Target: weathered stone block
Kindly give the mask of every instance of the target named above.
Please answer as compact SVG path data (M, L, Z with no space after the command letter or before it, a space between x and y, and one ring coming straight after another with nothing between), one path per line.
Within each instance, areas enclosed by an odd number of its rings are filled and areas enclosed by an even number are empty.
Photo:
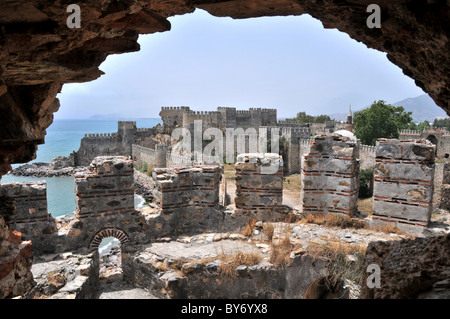
M435 146L426 140L408 140L402 141L396 140L378 139L376 149L376 163L374 171L373 219L373 225L379 226L388 225L394 226L406 232L414 232L423 227L427 227L431 216L432 206L434 174L434 154Z
M236 171L235 177L236 185L236 192L235 203L237 211L256 212L261 213L264 211L270 212L281 209L282 205L283 177L283 161L281 156L277 154L267 153L244 153L237 156L237 160L235 165Z
M342 213L350 216L357 212L357 207L359 163L357 159L357 144L340 135L323 135L316 136L310 146L309 152L302 157L302 172L301 181L302 187L300 198L303 213Z

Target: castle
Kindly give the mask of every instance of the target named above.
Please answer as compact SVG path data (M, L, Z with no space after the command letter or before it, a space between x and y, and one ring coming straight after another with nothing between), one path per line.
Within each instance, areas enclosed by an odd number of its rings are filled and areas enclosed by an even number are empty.
M215 166L197 162L196 154L176 154L176 141L166 138L177 129L183 128L190 132L195 131L198 119L208 127L222 131L239 122L230 110L225 110L226 118L219 112L192 113L189 109L164 109L163 123L151 128L138 129L135 122L120 121L117 133L88 134L82 139L80 149L71 155L71 161L88 162L90 156L96 156L82 171L75 173L76 210L72 215L53 217L46 208L46 182L14 183L1 183L0 192L7 219L0 218L0 232L8 222L15 231L12 235L2 230L0 240L21 251L20 258L6 272L7 280L0 279L0 298L21 295L30 298L48 295L45 284L34 285L31 280L31 260L33 253L42 258L74 257L74 276L50 298L59 299L92 297L99 282L99 246L105 238L114 237L121 243L123 276L126 281L149 290L159 298L310 298L310 287L331 274L323 260L301 250L288 251L288 262L284 267L269 258L250 267L237 266L235 280L225 281L217 260L203 263L199 260L208 260L212 242L242 250L253 245L248 245L249 238L240 233L244 225L259 224L263 227L282 221L294 222L308 214L336 214L354 217L376 231L378 227L395 227L409 234L420 234L428 231L432 209L439 207L448 210L450 189L450 163L440 166L441 177L436 179L435 145L424 139L402 140L378 139L376 147L361 145L352 132L351 111L344 128L327 124L319 126L271 122L270 112L242 112L258 129L257 141L247 140L264 146L267 140L261 139L263 131L285 141L279 153L238 151L234 168L234 203L227 199L227 185L221 158L213 155L203 161L216 160ZM372 217L363 219L358 210L359 173L364 164L374 168ZM143 187L152 193L152 203L145 210L134 207L136 175L133 165L141 162L153 165L151 181ZM286 173L300 171L299 206L283 202ZM296 227L297 231L288 238L300 245L312 243L309 230L306 239L296 237L303 227ZM264 256L271 247L262 239L255 245L258 256ZM434 190L440 191L443 200L439 203L434 200ZM24 247L17 247L23 233ZM314 130L323 132L311 137ZM337 129L332 135L325 131Z
M72 153L69 158L73 166L87 166L97 156L123 155L132 156L136 163L142 162L151 163L155 167L171 167L181 164L185 165L194 163L199 164L205 161L209 163L220 163L224 160L215 156L203 155L202 160L198 162L196 153L188 154L174 151L173 147L176 142L167 138L177 129L187 130L193 139L195 132L199 130L195 125L196 121L201 121L201 132L202 136L208 128L217 128L224 133L229 129L235 129L232 142L229 136L225 138L223 153L227 144L232 143L234 150L230 158L235 159L241 146L240 153L248 152L258 144L257 152L260 148L268 146L253 142L250 135L254 131L258 139L263 136L270 140L274 135L283 138L282 152L285 168L285 174L298 173L300 169L300 159L309 143L310 138L318 134L328 133L345 130L352 131L351 114L350 109L346 124L334 121L330 121L323 124L308 124L277 120L277 109L251 108L247 110L240 110L230 107L218 107L216 111L194 111L185 105L180 107L162 107L159 114L163 122L151 128L136 128L136 122L130 121L119 121L117 133L87 133L81 141L79 150ZM373 153L373 148L363 148L369 151ZM243 138L244 143L239 143L239 138ZM208 141L203 141L203 148Z

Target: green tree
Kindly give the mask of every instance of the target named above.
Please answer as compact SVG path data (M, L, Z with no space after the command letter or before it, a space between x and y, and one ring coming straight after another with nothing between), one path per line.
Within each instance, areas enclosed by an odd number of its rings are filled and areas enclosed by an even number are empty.
M415 122L411 122L406 129L411 130L417 130L419 129L417 124Z
M389 104L382 100L374 102L370 107L354 113L353 120L355 131L355 135L360 139L363 144L370 145L375 145L377 138L398 138L400 129L405 129L412 123L412 112L405 112L405 109L401 106L397 107Z
M372 197L373 193L374 170L374 168L369 168L367 169L361 169L359 176L359 198L367 198Z
M288 121L300 123L324 123L333 120L327 115L321 115L315 116L309 115L304 112L298 112L295 118L285 119Z
M418 130L422 131L426 128L431 126L431 124L427 121L426 120L418 124Z
M436 119L438 118L436 118L433 123L434 128L435 127L442 128L447 128L447 130L450 130L450 118Z

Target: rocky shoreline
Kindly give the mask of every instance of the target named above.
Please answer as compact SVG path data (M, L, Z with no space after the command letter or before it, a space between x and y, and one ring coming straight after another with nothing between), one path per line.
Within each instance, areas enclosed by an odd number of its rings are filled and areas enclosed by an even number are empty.
M87 167L73 167L71 166L59 168L54 168L51 163L39 162L30 164L26 164L18 167L9 172L9 175L19 176L42 177L50 177L69 176L73 175L78 172L84 171Z

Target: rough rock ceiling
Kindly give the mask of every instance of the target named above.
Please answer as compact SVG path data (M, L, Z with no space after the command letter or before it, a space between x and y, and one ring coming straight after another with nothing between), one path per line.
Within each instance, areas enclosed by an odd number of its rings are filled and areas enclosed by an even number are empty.
M133 0L87 0L83 1L63 0L50 1L38 0L19 1L15 0L0 0L0 176L8 171L10 163L20 163L33 160L37 145L43 143L47 127L53 122L53 113L59 109L59 101L55 98L64 83L92 81L103 74L98 68L109 54L139 51L138 35L171 30L168 17L192 12L199 7L216 16L228 16L238 19L251 17L308 14L322 21L325 28L335 28L347 33L354 39L365 43L368 47L387 52L389 60L398 66L426 92L450 115L450 41L450 0L402 0L398 1L348 0ZM381 28L369 29L366 24L368 5L375 2L381 7ZM81 28L68 28L66 22L68 16L67 5L77 3L81 8Z

